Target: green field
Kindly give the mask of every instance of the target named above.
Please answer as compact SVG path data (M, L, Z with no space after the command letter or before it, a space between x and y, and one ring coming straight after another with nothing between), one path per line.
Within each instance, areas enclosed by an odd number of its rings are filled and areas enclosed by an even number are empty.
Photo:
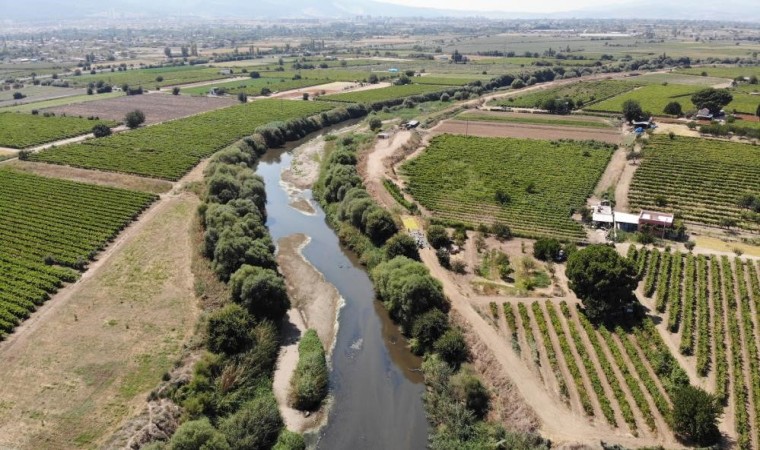
M704 72L709 77L713 77L733 79L740 76L744 76L749 77L753 75L760 77L760 66L745 66L741 67L737 66L707 66L705 67L694 67L686 69L679 69L678 72L681 73L695 75L700 75Z
M671 139L665 135L653 135L646 146L641 165L635 173L629 195L632 208L663 210L678 212L687 220L714 225L718 225L723 217L736 220L741 227L758 229L757 225L742 219L742 211L736 204L742 194L760 194L760 147L732 142L682 137Z
M710 77L704 77L695 75L672 72L667 73L645 73L641 75L626 79L630 82L634 82L640 84L664 84L662 83L685 85L694 85L708 87L724 84L730 80L724 78Z
M598 103L587 109L597 111L617 113L621 113L623 103L628 100L634 100L639 102L644 111L648 111L654 114L663 114L663 108L673 100L680 103L684 111L694 110L695 108L690 99L691 95L703 88L702 87L693 85L681 85L669 84L667 85L647 85Z
M450 86L415 84L407 84L409 85L393 86L363 91L335 94L319 97L323 100L353 103L363 103L370 104L393 100L403 99L407 97L445 91L454 87Z
M367 81L369 77L373 72L369 70L364 71L354 70L328 69L304 69L295 71L291 69L283 71L268 70L266 68L253 68L250 70L259 72L261 78L270 78L290 80L297 76L301 76L301 79L312 80L343 81L349 82L358 81ZM391 74L384 72L375 73L379 79L391 79Z
M123 229L158 197L150 194L47 178L0 169L0 208L3 212L0 224L0 269L3 275L0 279L0 339L8 333L61 287L63 282L75 281L79 273L71 268L81 269Z
M226 88L228 94L233 95L243 92L249 95L254 96L261 95L262 88L268 88L272 93L282 91L302 88L327 83L330 81L315 79L303 79L297 80L269 78L258 78L241 81L233 81L198 87L181 89L181 93L193 95L207 95L211 88Z
M36 101L39 99L65 97L85 93L85 91L68 88L37 85L26 85L20 89L0 90L0 106L5 106ZM18 100L14 99L13 95L18 92L25 94L25 98Z
M592 104L615 96L630 91L636 87L635 84L622 81L606 80L598 81L580 82L549 89L526 93L525 95L498 100L493 103L499 106L530 108L542 108L545 101L561 98L570 98L580 108L584 105Z
M277 100L262 100L251 103L242 104L178 120L85 142L47 150L31 155L30 159L35 161L134 174L172 180L177 180L202 159L246 136L253 134L257 127L273 122L305 117L334 108L332 103Z
M523 114L519 116L514 114L486 114L470 113L464 112L454 118L462 120L489 122L499 122L559 126L597 128L612 128L613 126L610 122L603 119L592 117L581 117L575 116L571 117L542 114Z
M111 126L116 125L110 122L91 120L85 118L61 116L49 117L38 115L15 113L0 113L0 147L5 147L21 149L27 148L42 144L85 134L90 132L95 125L105 123Z
M416 84L431 85L456 86L463 86L475 81L475 78L459 78L451 77L429 76L424 76L420 77L414 77L412 81Z
M172 67L145 69L136 69L119 72L106 71L95 74L85 73L79 76L68 74L64 77L72 86L85 87L91 82L103 81L114 86L119 86L126 84L133 86L142 86L148 89L152 89L156 86L169 86L241 76L240 72L230 75L222 75L219 68L212 68L192 66L178 66ZM160 76L162 81L157 81Z
M571 212L583 206L587 197L591 194L612 153L613 146L587 142L560 142L502 138L489 138L442 135L434 138L428 148L418 157L403 165L402 172L408 181L408 190L419 203L432 212L435 218L474 225L501 222L507 224L515 234L528 237L550 236L573 241L585 240L585 233L582 226L571 218ZM500 191L510 198L504 203L497 202L496 194Z
M85 94L47 100L43 100L25 104L8 106L0 108L0 113L5 112L19 112L28 113L34 110L41 110L54 107L81 103L93 101L101 100L123 96L124 94L120 92L112 92L93 95L89 95Z

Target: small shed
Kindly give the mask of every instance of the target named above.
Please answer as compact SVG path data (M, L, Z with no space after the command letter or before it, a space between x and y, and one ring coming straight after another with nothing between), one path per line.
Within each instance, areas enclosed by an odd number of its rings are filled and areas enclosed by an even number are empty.
M617 228L623 231L630 232L634 232L638 229L639 221L639 215L620 212L615 212L614 217L615 223Z
M232 69L226 68L222 68L224 69L220 69L219 72L220 75L231 75L232 73Z
M418 127L420 123L419 121L415 120L410 120L404 124L404 128L409 129L413 129Z
M377 135L379 139L388 139L390 137L389 133L385 132L382 132Z
M659 230L662 237L664 237L666 229L672 228L674 223L674 215L670 213L665 213L652 211L642 210L639 216L639 226L647 225L652 227L655 230Z

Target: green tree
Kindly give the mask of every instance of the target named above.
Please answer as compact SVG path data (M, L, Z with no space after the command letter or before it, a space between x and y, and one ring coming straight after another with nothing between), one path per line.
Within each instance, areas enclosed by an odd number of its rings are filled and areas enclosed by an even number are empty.
M585 308L586 315L592 320L608 320L623 312L626 306L635 299L633 292L637 284L636 271L632 263L620 256L614 248L603 245L593 245L575 252L569 257L566 271L570 287L581 300Z
M490 230L492 234L501 240L507 240L512 238L511 229L506 224L499 222L495 222L491 226Z
M104 124L98 124L93 127L92 131L93 135L97 138L108 136L112 134L111 128Z
M672 418L674 431L680 439L704 447L710 446L717 443L720 439L720 434L717 423L723 409L718 399L713 395L697 387L686 385L676 391L673 400Z
M465 367L450 378L450 385L453 396L465 405L467 409L473 412L478 419L483 419L486 415L489 409L490 395L487 389L477 377Z
M248 99L248 97L246 93L244 92L240 92L237 96L238 101L242 103L247 103Z
M376 84L380 81L379 80L377 75L373 73L374 74L370 74L368 78L368 82L371 84Z
M683 112L682 107L680 103L675 101L671 101L673 102L670 102L664 107L663 112L670 115L679 116L683 115Z
M534 244L533 254L535 258L545 261L549 261L555 259L562 248L561 244L558 240L551 238L539 238Z
M469 358L469 351L463 335L459 329L449 329L435 342L434 347L435 352L439 354L441 358L453 367L457 368Z
M222 433L214 428L207 418L189 421L184 423L177 429L167 447L170 450L229 450L230 446Z
M395 234L398 230L392 216L385 210L376 206L369 209L366 216L366 220L364 220L364 231L367 236L369 236L376 245L383 245L385 241Z
M272 394L260 394L260 395L242 406L237 412L223 420L220 425L220 429L224 434L232 450L242 450L265 449L270 448L274 445L283 426L283 422L278 410L276 402Z
M165 56L170 59L172 58L172 51L170 47L165 47L164 52Z
M255 318L265 318L277 321L281 319L290 307L290 303L283 278L274 270L248 265L244 265L235 272L230 279L231 296L232 300L246 308Z
M180 94L180 88L178 87L173 87L172 90L172 95L176 95L175 96Z
M450 238L448 232L445 227L441 225L433 224L428 227L427 232L427 239L430 244L433 248L438 249L443 247L447 247L450 243Z
M233 303L211 313L207 322L207 346L210 351L227 355L232 355L240 353L251 347L253 341L249 331L253 325L253 321L248 312L240 306Z
M380 118L376 117L372 117L369 121L369 126L372 131L377 131L382 128L382 121Z
M124 123L131 129L135 129L145 122L146 118L144 113L140 110L133 110L125 115Z
M434 344L449 328L448 316L439 309L431 309L420 316L415 321L413 326L411 335L413 339L412 349L415 354L421 354L432 349Z
M284 428L279 435L276 443L272 450L305 450L306 448L304 439L302 435L297 433L292 432Z
M626 100L622 106L622 113L626 121L629 122L640 120L643 116L643 111L638 101L632 100Z
M386 241L384 248L385 255L388 260L395 258L397 256L404 256L411 259L418 260L420 259L419 253L416 241L412 237L405 233L398 233Z
M699 109L705 108L709 109L712 114L718 114L724 106L728 105L733 100L733 96L728 89L721 89L707 88L694 93L691 98L692 103Z

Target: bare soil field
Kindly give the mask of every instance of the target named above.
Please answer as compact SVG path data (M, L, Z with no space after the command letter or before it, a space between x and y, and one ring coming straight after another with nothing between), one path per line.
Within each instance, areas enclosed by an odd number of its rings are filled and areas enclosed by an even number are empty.
M172 183L162 180L146 178L132 175L89 170L57 165L17 160L7 162L7 166L16 170L42 176L121 188L159 194L167 192L172 189Z
M478 122L470 122L459 120L446 120L431 130L436 133L463 134L486 137L507 137L552 140L564 139L585 140L595 140L619 145L622 141L622 137L619 131L614 129L607 130L603 129L575 129L567 127L521 124Z
M269 98L281 98L297 100L301 100L304 93L308 93L312 98L316 95L326 95L340 93L354 92L377 89L391 86L391 84L385 82L372 84L368 84L338 81L320 85L312 86L291 90L285 91L269 96Z
M178 96L160 93L150 93L141 95L127 96L52 108L45 110L51 112L76 116L96 116L102 119L122 121L127 113L136 109L143 111L146 117L146 124L151 124L184 117L212 110L230 106L238 103L236 99L228 98L195 97L178 95Z
M191 270L190 228L199 201L194 195L185 194L171 197L157 204L138 222L124 232L79 281L64 288L0 345L0 378L4 381L0 396L0 448L28 449L96 447L127 418L145 407L145 396L153 388L182 352L183 344L193 332L198 313Z

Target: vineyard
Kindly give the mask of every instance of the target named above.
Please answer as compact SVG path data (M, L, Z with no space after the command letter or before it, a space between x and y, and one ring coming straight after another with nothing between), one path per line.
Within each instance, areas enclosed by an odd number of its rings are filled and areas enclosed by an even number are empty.
M561 86L554 88L527 93L524 95L499 100L494 104L499 106L529 108L543 108L544 103L549 100L560 99L572 99L577 108L581 108L589 105L618 95L632 90L638 85L622 81L606 80L604 81L598 81L580 82Z
M96 124L105 123L113 127L114 123L75 117L46 117L38 115L11 113L0 113L0 146L21 149L89 133Z
M760 265L755 261L736 258L732 261L726 256L685 255L664 251L631 248L628 255L644 277L642 292L658 312L667 315L666 328L670 333L669 337L689 363L693 365L700 378L712 375L714 392L734 417L737 443L740 449L757 448L760 429L760 353L757 348L760 335L758 315L760 311Z
M489 122L497 122L516 123L532 125L543 125L593 128L612 128L612 124L608 121L595 117L574 115L572 116L563 116L543 114L500 113L494 114L464 112L455 117L455 119L462 120Z
M34 176L2 169L0 173L0 209L3 213L0 223L0 324L0 338L7 334L61 287L64 282L73 282L79 277L76 270L81 270L122 230L156 199L154 195Z
M229 94L234 95L243 92L249 95L256 96L260 95L263 88L269 89L272 93L282 91L303 88L330 82L328 81L321 79L300 79L296 80L280 78L258 78L241 81L234 81L205 86L181 89L181 92L192 95L204 95L208 94L211 88L225 88Z
M131 86L142 86L150 90L158 86L162 87L234 77L240 75L222 75L219 68L212 68L188 66L129 70L120 72L107 70L94 74L85 73L79 76L69 75L65 78L73 87L85 87L92 82L102 81L113 86L120 86L124 84Z
M595 142L565 142L502 138L488 138L442 135L434 138L427 149L418 157L404 164L401 172L408 180L407 187L411 195L437 219L474 225L500 222L508 225L515 234L527 237L550 236L569 241L583 240L586 236L582 226L571 218L572 212L582 207L598 181L612 153L612 146Z
M418 84L429 85L456 86L463 86L475 81L475 79L469 78L439 77L441 76L423 76L413 78L414 83Z
M516 304L504 303L501 308L492 303L491 312L496 326L523 360L540 378L548 391L571 409L591 419L628 432L635 436L652 436L670 432L671 398L678 387L688 383L688 377L672 355L652 322L648 319L629 329L618 327L611 329L594 325L574 306L563 301L559 303L548 300L526 304L522 302Z
M78 167L128 173L145 176L176 180L197 164L202 159L246 136L252 135L257 128L268 123L306 117L332 109L335 105L330 103L274 100L260 100L153 126L80 143L47 150L31 155L30 160Z
M671 139L665 135L653 135L646 146L640 168L635 172L629 195L631 207L679 212L685 220L715 225L725 225L727 220L733 220L742 228L759 228L754 216L736 204L743 194L760 192L760 149L755 146L731 142L682 137Z
M324 100L353 103L363 103L370 104L393 100L401 99L412 96L446 91L453 88L453 86L447 86L427 84L409 84L405 85L396 85L383 88L353 92L328 95L319 98Z

